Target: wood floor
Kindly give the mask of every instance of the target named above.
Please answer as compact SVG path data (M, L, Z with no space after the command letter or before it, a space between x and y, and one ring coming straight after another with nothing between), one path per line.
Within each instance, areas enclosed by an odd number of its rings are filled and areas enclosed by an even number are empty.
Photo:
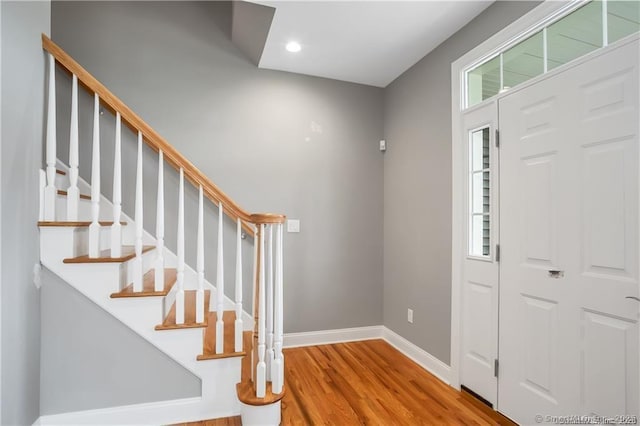
M441 382L383 340L367 341L289 349L285 350L286 382L286 394L282 403L282 425L288 425L449 425L510 425L514 424L464 393L459 392ZM239 417L191 423L188 426L229 426L242 425Z

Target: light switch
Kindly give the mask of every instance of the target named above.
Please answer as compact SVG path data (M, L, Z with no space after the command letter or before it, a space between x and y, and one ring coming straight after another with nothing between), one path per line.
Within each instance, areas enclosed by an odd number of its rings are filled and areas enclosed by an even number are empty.
M294 219L291 219L287 220L287 232L292 233L299 233L300 231L300 220Z

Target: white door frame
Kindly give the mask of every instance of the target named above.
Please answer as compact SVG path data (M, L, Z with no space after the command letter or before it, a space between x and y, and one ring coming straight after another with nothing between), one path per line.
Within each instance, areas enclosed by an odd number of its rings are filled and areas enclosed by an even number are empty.
M2 165L2 113L2 101L0 98L0 243L2 240L2 190L1 192L2 185L1 181ZM0 245L0 319L2 314L2 255L1 242ZM2 93L2 53L1 42L0 43L0 93ZM0 378L2 375L2 339L1 326L0 329ZM1 24L2 20L2 6L0 3L0 42L1 40L2 26ZM0 379L0 401L2 401L2 384ZM0 423L2 420L2 405L0 402Z
M562 2L547 0L454 62L451 67L452 131L452 263L451 350L450 385L460 390L460 366L462 327L462 307L463 260L466 255L465 223L467 214L465 207L466 181L467 171L464 159L466 146L462 126L463 113L482 107L487 102L495 101L509 93L529 86L601 54L604 49L598 49L591 53L530 80L507 92L494 97L465 110L464 98L463 75L465 70L493 55L524 35L532 33L548 22L578 7L586 1L576 0ZM638 34L622 40L638 39Z

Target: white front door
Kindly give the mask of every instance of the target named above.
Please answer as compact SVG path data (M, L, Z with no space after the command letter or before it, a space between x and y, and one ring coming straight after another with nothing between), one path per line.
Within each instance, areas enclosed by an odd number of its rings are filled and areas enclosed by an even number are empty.
M500 237L501 241L499 358L500 364L498 410L521 424L533 424L550 420L547 415L592 415L611 416L638 413L638 303L629 297L638 297L639 178L638 173L638 41L634 40L507 96L498 101L501 137L500 158Z

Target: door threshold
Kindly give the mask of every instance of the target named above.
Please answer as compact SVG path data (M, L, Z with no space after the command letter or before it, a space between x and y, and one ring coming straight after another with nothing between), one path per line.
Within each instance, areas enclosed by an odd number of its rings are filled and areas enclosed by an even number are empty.
M503 414L493 408L493 404L488 401L464 385L461 385L461 393L462 397L471 402L476 407L484 412L499 425L504 426L518 426L518 424Z
M492 409L493 409L493 404L475 392L464 385L461 385L461 389L462 393L465 393Z

